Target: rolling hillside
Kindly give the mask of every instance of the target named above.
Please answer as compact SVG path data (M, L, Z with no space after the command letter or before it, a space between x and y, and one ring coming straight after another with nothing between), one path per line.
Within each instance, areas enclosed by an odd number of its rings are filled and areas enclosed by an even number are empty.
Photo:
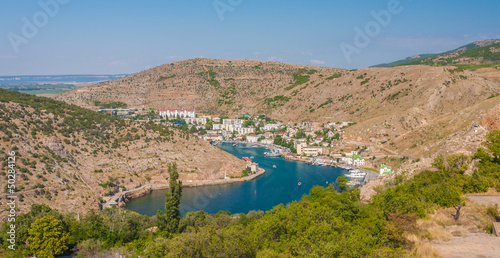
M0 149L2 149L2 169L4 176L7 169L8 152L15 151L17 177L16 186L21 201L18 205L21 211L29 210L30 205L44 203L61 210L85 212L88 208L97 209L100 197L122 190L134 189L142 185L153 184L167 184L167 165L172 162L177 162L181 180L192 180L219 179L227 175L240 175L245 166L243 161L187 133L157 125L121 120L86 109L50 99L0 89ZM0 217L4 217L8 211L2 210Z
M465 70L450 66L437 67L431 66L401 66L390 68L371 68L356 70L347 70L244 60L230 61L207 59L193 59L163 65L113 81L58 95L57 99L88 108L97 109L94 103L120 101L132 107L147 108L196 108L198 113L221 115L265 114L280 120L298 122L305 120L321 123L353 120L358 124L346 129L346 140L342 143L355 142L359 145L372 145L373 154L380 155L395 153L415 157L428 156L428 144L436 144L450 135L468 130L492 109L496 101L486 106L480 104L499 93L500 88L497 82L473 71ZM443 119L451 119L476 105L479 109L473 116L459 117L460 123L453 123L454 127L444 128L441 124ZM428 134L417 131L438 130L430 139ZM338 148L349 147L344 144Z

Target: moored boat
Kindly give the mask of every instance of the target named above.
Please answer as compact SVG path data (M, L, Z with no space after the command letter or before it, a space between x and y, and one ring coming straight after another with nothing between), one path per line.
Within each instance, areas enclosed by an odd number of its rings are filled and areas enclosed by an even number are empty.
M277 157L282 155L280 153L268 152L264 152L264 156L271 157Z

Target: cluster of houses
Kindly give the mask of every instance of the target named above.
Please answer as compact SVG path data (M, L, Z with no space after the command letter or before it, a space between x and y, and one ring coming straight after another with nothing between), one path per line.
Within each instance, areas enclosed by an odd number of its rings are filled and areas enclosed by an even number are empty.
M255 128L253 127L244 127L244 122L247 120L239 119L222 119L222 123L214 123L212 129L213 131L221 133L226 132L231 133L229 134L235 133L239 136L249 134L251 134L255 132Z
M118 116L133 117L137 115L138 109L136 108L109 108L107 109L99 109L98 112L100 113Z
M285 124L281 121L275 121L259 116L251 117L247 115L242 118L222 118L215 116L198 116L195 109L159 109L156 117L151 118L146 116L146 121L150 121L149 119L158 124L164 124L168 126L176 126L183 123L170 121L180 121L174 119L181 119L187 124L188 128L195 127L198 129L203 129L203 133L196 133L198 137L210 142L215 142L227 140L241 141L245 141L249 143L257 143L265 145L273 145L275 138L280 137L286 142L292 142L297 154L287 153L284 158L293 159L301 159L308 158L313 162L320 164L335 164L340 162L352 166L360 167L365 166L365 160L355 151L349 153L339 154L330 153L330 149L336 142L340 136L339 134L343 128L352 125L352 121L333 123L320 124L312 122L293 123L291 122ZM135 116L139 113L137 108L130 108L128 109L101 109L99 112L108 114L128 117L130 118ZM383 163L380 167L380 175L387 175L392 173L391 168ZM317 132L323 132L318 135ZM210 123L211 126L206 126Z
M342 159L346 164L355 166L360 167L365 165L365 160L361 156L357 154L358 153L354 151L349 155L347 156L342 158Z

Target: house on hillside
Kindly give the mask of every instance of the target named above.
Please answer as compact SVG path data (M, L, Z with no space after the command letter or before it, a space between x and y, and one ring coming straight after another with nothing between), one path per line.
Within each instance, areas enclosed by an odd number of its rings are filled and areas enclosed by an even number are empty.
M322 142L325 138L326 137L319 135L321 136L317 136L315 140L315 143L318 144Z
M185 120L187 124L206 125L207 121L207 118L198 118L188 117L190 118L186 118Z
M239 135L250 134L255 132L255 128L251 127L239 127L241 128L236 128L235 130L238 134Z
M308 136L314 137L317 135L312 131L305 131L305 135Z
M281 124L280 123L276 123L272 124L268 123L270 124L265 124L263 128L263 131L267 131L278 130L281 126Z
M388 175L392 174L392 170L391 167L384 164L381 164L380 167L380 175Z
M245 120L241 119L223 119L223 124L226 125L243 125Z
M269 132L265 132L264 135L264 136L266 139L270 139L274 138L274 137L273 133Z
M365 164L365 160L360 156L356 154L352 154L354 155L347 156L343 158L343 160L346 164L356 166L364 166Z

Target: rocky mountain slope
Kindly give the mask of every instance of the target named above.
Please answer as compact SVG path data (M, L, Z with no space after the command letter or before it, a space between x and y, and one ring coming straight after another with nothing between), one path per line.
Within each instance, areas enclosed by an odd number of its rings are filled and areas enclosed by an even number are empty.
M131 107L148 108L196 108L198 113L227 115L264 114L280 120L298 122L305 120L321 123L353 120L357 125L345 129L346 139L362 145L371 144L373 150L381 155L396 153L417 158L427 155L431 149L444 147L440 143L448 137L465 133L473 124L481 121L495 105L496 101L493 97L500 93L500 86L494 78L499 74L494 71L487 75L450 66L437 67L431 66L401 66L389 68L371 68L355 70L347 70L244 60L230 61L207 59L194 59L167 64L116 80L59 95L57 99L85 107L98 109L93 103L118 101L126 103Z
M181 180L199 180L223 178L225 174L239 176L245 167L243 161L187 133L157 125L120 120L113 117L47 98L37 97L12 91L0 90L0 139L2 178L6 178L8 152L15 151L17 177L16 186L21 201L18 205L21 211L26 211L32 203L44 203L61 210L85 212L88 208L97 209L101 197L120 190L131 189L148 184L167 184L167 165L172 162L178 163ZM2 211L0 217L5 216L7 211ZM6 200L2 193L2 203Z

